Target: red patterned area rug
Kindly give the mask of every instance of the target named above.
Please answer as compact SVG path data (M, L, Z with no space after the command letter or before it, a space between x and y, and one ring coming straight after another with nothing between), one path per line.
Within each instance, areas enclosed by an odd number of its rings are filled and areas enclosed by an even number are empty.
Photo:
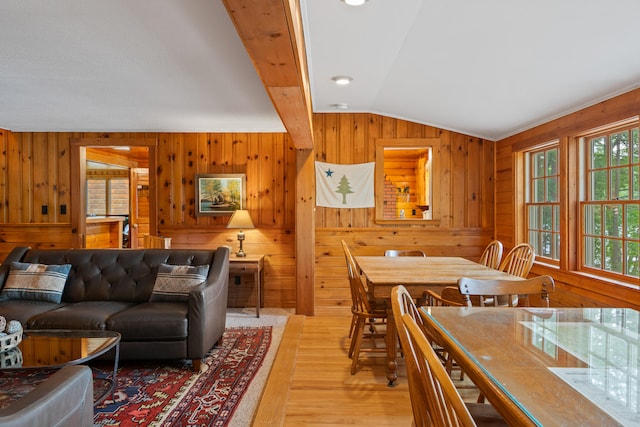
M114 399L110 396L101 404L95 408L94 424L98 426L190 426L226 426L247 388L262 364L271 342L271 326L252 328L230 328L225 331L222 345L213 349L203 361L201 373L194 373L188 361L169 363L123 361L117 375L117 386ZM98 378L110 376L109 364L94 366Z

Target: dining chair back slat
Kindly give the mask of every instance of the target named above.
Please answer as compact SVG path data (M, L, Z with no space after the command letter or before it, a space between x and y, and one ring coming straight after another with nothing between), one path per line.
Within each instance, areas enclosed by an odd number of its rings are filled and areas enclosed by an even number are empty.
M498 306L505 305L512 306L516 305L521 306L530 306L529 295L539 295L544 306L549 307L549 293L555 291L555 284L553 278L545 275L523 280L483 280L464 277L458 280L458 288L464 299L467 306L472 307L473 305L471 297L477 295L480 306L487 306L487 301L491 301L491 305Z
M461 426L507 426L506 422L492 405L479 403L465 403L455 386L433 346L436 344L425 328L424 322L410 294L404 286L400 285L392 289L392 302L393 317L396 324L399 338L405 357L410 397L414 418L414 425L418 427L434 426L438 427Z
M352 300L352 320L349 334L351 341L348 355L352 360L351 375L355 374L357 367L358 360L362 345L363 338L367 337L373 340L374 348L366 350L371 351L381 352L386 349L374 347L376 338L383 338L385 333L377 331L377 326L385 322L387 317L386 307L380 308L376 307L375 301L371 296L365 286L363 279L359 273L357 265L346 242L342 239L341 243L345 257ZM368 325L369 331L364 330Z
M503 253L503 245L499 240L494 240L489 243L483 252L480 258L479 263L486 266L494 269L498 269L500 265Z
M437 427L460 426L477 426L451 379L445 370L434 350L416 321L409 313L401 315L402 328L406 331L407 350L405 351L407 359L411 358L413 364L410 373L414 378L416 383L412 390L420 389L425 390L420 393L425 396L422 405L427 404L428 412L422 419L428 418L430 422L422 425L432 425Z
M441 294L439 294L432 290L425 291L426 305L433 306L465 306L466 304L464 300L457 287L451 286L447 286L442 289Z
M405 355L406 365L411 404L414 417L414 422L416 426L426 426L430 424L430 421L425 410L425 405L429 405L429 400L433 396L428 396L425 387L418 382L419 373L415 358L414 353ZM392 289L392 309L397 329L401 348L406 352L410 347L406 330L402 322L402 315L407 313L421 322L421 318L411 296L403 286L397 286Z
M517 245L506 255L499 268L500 270L510 274L524 278L526 279L532 267L535 257L535 253L533 247L525 242Z

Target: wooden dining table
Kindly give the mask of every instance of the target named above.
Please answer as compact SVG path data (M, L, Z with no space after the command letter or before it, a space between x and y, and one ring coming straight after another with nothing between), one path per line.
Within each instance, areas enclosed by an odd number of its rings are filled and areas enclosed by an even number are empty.
M420 311L429 334L448 351L489 402L500 412L510 425L527 426L640 426L640 312L631 309L611 308L525 308L503 307L422 307Z
M522 280L522 278L497 270L493 269L461 257L396 257L374 256L357 256L355 259L361 274L365 277L369 291L374 298L388 300L387 309L387 331L385 336L386 350L386 375L390 386L394 385L397 379L397 334L390 301L392 288L398 285L404 285L413 298L421 298L425 290L433 290L438 293L446 286L457 286L458 278L467 277L478 279L511 280Z

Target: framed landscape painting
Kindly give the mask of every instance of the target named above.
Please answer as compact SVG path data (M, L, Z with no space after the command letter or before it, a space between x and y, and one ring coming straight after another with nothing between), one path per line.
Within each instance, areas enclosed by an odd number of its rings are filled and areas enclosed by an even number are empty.
M201 174L196 176L196 215L230 215L236 210L245 209L246 199L246 174Z

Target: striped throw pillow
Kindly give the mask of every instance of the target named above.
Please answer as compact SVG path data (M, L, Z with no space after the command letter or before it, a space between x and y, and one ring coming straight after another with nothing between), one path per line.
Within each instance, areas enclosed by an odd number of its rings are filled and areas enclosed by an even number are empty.
M209 269L209 265L193 266L160 264L150 301L173 301L188 302L189 292L202 283L207 279Z
M12 262L10 268L9 274L4 287L0 293L0 300L28 300L45 301L57 303L61 302L64 287L71 268L71 264L57 265L33 264L32 263Z

